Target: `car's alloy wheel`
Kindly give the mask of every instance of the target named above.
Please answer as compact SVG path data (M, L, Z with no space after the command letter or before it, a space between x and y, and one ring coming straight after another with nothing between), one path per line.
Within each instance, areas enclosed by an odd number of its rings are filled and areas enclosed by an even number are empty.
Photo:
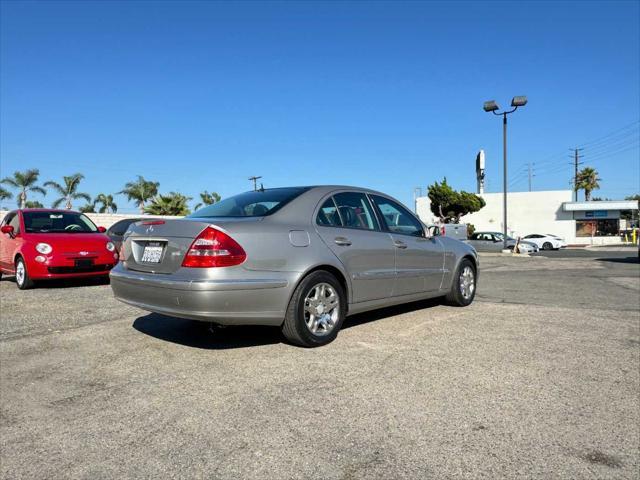
M333 341L336 337L346 314L346 296L343 288L334 275L325 271L315 271L304 278L296 288L290 301L282 328L282 332L291 343L306 347L314 347L324 345Z
M312 334L320 336L325 336L331 332L340 318L340 303L337 292L329 283L319 283L312 288L307 295L304 301L304 320L307 327Z
M17 258L15 265L15 276L17 285L19 289L23 290L28 289L33 287L34 283L29 277L25 262L22 258Z
M465 265L459 277L459 281L460 291L462 295L465 300L472 298L475 291L475 273L470 265Z
M551 243L549 242L545 242L542 247L543 250L551 250L553 248Z
M475 264L469 258L464 258L460 263L456 271L450 292L447 294L446 299L449 304L456 306L467 306L472 303L476 293L477 285L477 273Z

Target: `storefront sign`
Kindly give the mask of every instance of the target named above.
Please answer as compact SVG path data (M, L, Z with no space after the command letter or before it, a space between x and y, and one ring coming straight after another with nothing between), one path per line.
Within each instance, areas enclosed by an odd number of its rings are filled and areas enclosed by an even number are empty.
M608 215L608 211L604 210L596 210L594 211L585 211L585 218L606 218Z

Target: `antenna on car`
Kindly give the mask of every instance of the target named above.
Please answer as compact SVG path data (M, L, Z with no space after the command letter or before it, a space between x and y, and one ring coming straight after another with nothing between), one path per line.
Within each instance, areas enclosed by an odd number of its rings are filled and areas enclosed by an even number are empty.
M264 192L265 190L263 185L261 182L260 187L259 191L261 192Z

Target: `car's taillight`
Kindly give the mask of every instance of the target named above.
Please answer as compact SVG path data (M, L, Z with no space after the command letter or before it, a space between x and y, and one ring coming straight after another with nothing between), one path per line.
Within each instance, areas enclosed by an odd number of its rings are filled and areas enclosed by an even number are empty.
M446 229L444 225L441 228L441 235L444 236L446 235Z
M198 268L234 266L243 263L246 258L246 254L240 245L227 234L212 227L206 227L198 236L191 245L182 263L182 267L194 267Z

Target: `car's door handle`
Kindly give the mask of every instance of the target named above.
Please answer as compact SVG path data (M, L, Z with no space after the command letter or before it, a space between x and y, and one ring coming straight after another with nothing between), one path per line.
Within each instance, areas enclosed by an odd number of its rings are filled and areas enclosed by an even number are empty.
M399 241L394 241L394 245L396 248L405 249L407 248L407 244L403 242Z
M348 239L345 237L336 237L334 240L334 241L337 245L344 246L348 246L352 245L352 242Z

